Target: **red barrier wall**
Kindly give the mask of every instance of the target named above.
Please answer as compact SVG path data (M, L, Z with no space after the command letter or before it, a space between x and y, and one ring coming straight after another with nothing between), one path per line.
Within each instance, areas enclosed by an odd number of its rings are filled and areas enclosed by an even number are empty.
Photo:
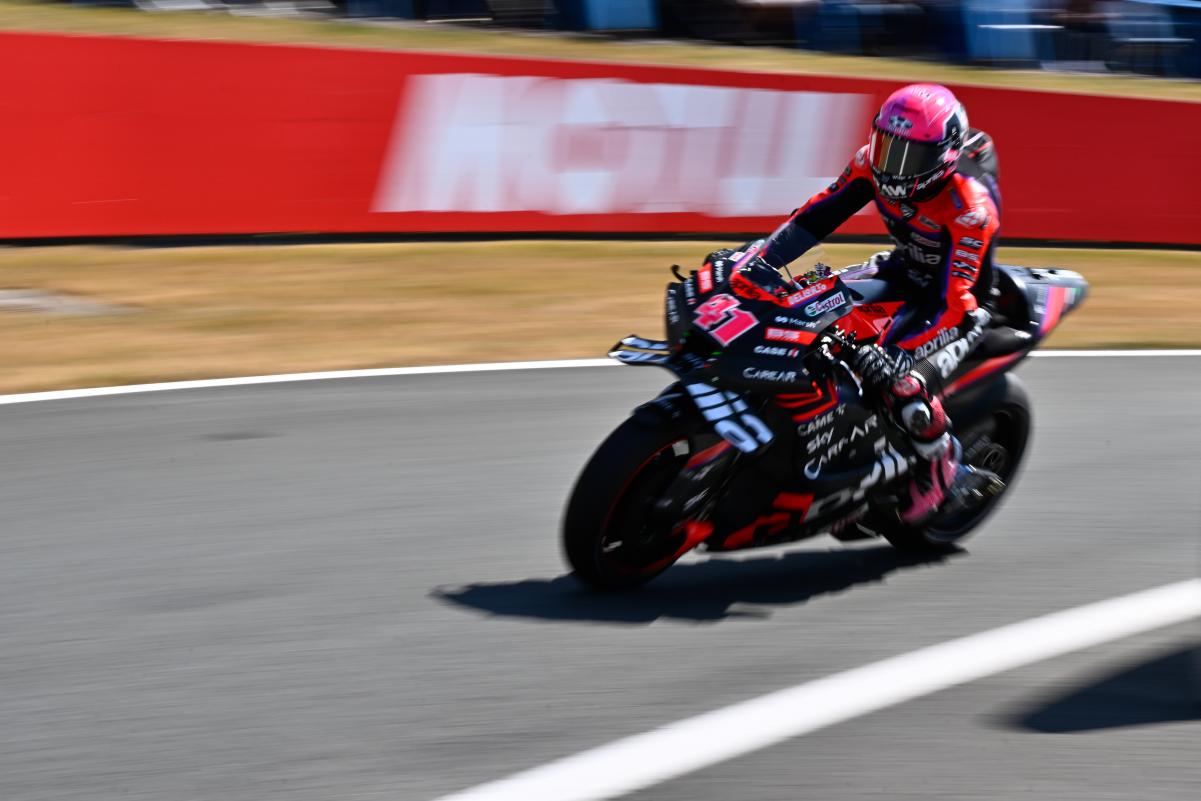
M866 135L869 115L895 82L588 63L340 49L2 33L0 39L0 72L9 78L0 97L0 238L280 232L765 231L836 174ZM1197 147L1201 105L955 86L975 125L993 133L1001 157L1005 236L1026 238L1200 244ZM850 220L844 232L882 232L873 214Z

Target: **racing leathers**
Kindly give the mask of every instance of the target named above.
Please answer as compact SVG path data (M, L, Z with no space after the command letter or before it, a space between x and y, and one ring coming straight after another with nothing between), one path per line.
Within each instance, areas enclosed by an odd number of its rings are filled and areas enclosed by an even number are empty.
M944 382L976 346L990 317L981 304L991 290L993 250L999 223L995 168L991 139L977 131L969 132L964 151L978 158L961 158L958 170L913 200L890 200L877 191L868 162L869 147L860 149L836 181L807 201L769 240L761 257L777 268L791 262L873 201L895 244L893 252L872 257L865 271L888 282L897 299L905 302L875 345L861 347L852 361L869 389L880 393L894 418L908 433L919 460L909 505L900 515L906 523L918 524L955 493L951 487L980 496L982 486L995 491L996 476L980 481L976 471L959 466L958 442L948 432L949 423L939 397Z

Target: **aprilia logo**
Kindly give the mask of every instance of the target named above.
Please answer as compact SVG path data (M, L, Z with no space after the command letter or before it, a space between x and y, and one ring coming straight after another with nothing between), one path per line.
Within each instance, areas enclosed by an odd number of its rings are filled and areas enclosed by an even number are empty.
M948 328L938 332L935 338L919 346L916 350L914 356L919 359L925 358L939 349L947 345L956 338L958 331L954 328Z
M898 244L898 250L902 251L906 257L915 262L933 265L939 263L941 257L938 252L929 252L912 242Z

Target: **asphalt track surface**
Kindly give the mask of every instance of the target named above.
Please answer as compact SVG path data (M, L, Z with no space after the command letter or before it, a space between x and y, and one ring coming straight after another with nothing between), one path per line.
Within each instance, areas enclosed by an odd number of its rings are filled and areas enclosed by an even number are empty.
M664 383L656 370L582 369L328 381L43 402L0 409L0 510L0 798L10 801L244 799L425 801L727 704L970 633L1198 575L1201 508L1201 360L1191 358L1061 359L1034 360L1020 369L1035 399L1038 431L1026 471L1008 502L962 553L936 560L909 559L873 542L852 548L826 540L734 558L689 560L634 597L592 597L563 576L556 530L566 494L588 453L625 412ZM638 792L639 801L850 799L1195 799L1201 796L1201 704L1189 681L1198 628L1190 623L1157 630L921 698Z

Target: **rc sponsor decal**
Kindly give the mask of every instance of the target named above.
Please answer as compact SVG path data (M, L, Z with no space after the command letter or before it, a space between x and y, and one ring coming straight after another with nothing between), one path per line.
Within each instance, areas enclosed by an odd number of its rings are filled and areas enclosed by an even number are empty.
M412 75L407 81L372 208L376 212L537 212L554 215L696 213L712 217L770 216L824 187L833 169L825 143L837 135L813 136L812 119L846 133L858 126L869 105L868 95L625 81L609 78L565 78L458 73ZM786 143L767 170L764 164L765 147L774 142Z
M960 238L958 244L962 246L977 250L981 249L984 243L981 240L965 236Z

